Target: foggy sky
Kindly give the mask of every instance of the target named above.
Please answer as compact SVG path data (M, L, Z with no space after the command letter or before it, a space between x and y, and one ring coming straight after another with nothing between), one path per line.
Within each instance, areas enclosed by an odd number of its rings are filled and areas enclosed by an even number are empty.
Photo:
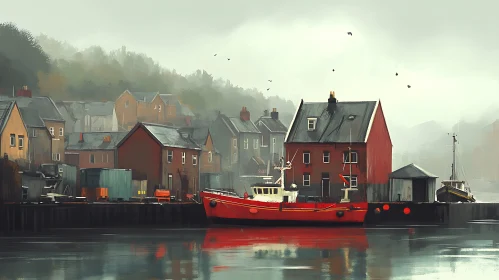
M499 84L497 80L499 69L499 38L494 31L499 25L499 18L496 14L499 2L490 0L465 1L435 0L404 1L398 0L367 0L343 1L335 0L241 1L213 0L207 1L133 0L73 0L5 1L0 10L0 22L10 21L37 34L42 33L60 40L65 40L81 48L97 44L109 50L126 45L129 50L143 52L157 60L164 66L182 73L189 73L201 68L243 87L256 87L264 91L269 86L268 79L273 80L269 94L277 94L298 103L301 98L310 101L327 100L329 90L335 90L339 100L381 100L389 124L412 125L433 119L446 124L456 123L459 119L476 117L489 107L499 105ZM347 36L348 31L353 32L353 37Z

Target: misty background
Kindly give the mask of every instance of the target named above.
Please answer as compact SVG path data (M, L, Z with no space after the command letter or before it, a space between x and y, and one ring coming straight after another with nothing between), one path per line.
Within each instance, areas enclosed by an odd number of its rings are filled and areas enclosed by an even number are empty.
M483 201L495 200L490 193L496 193L499 149L496 144L499 137L496 121L499 117L498 73L499 41L495 31L499 23L495 10L499 7L499 2L482 0L472 2L446 0L432 1L361 0L357 1L260 1L243 2L222 0L204 1L186 1L150 0L140 1L94 0L76 1L48 0L3 3L0 12L0 22L12 22L19 28L31 32L49 59L47 66L40 63L30 82L40 93L61 100L113 100L126 89L178 94L183 102L204 118L219 110L229 115L237 115L242 106L247 106L255 119L266 109L277 107L285 125L289 124L300 100L311 101L326 101L330 90L334 90L339 100L381 100L394 147L393 170L412 162L444 179L450 176L452 157L452 140L449 133L455 132L459 141L457 150L458 176L468 181L477 198ZM7 47L5 41L0 43L0 50L13 55L19 50Z

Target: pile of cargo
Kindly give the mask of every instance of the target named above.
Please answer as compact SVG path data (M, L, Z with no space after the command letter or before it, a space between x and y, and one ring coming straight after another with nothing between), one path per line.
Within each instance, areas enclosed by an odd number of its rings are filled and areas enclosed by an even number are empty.
M81 196L86 197L88 201L129 201L132 196L133 198L132 189L132 171L128 169L117 169L95 168L80 169L80 178Z

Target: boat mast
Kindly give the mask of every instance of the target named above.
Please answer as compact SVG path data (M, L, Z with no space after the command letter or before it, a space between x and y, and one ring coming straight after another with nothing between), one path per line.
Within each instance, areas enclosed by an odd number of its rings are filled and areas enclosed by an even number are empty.
M352 140L351 129L350 127L349 143L350 141L349 145L348 150L349 148L349 188L353 187L352 186L351 181L352 183L352 159L351 154L352 156L351 150Z
M452 134L453 144L453 160L452 167L451 180L456 180L456 146L457 139L456 138L457 135L454 133Z

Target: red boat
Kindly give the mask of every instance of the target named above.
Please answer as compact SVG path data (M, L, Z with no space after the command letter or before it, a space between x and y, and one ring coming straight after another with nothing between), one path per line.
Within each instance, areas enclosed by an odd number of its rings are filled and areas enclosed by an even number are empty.
M220 228L211 228L207 230L202 249L208 251L241 247L253 247L261 245L273 245L277 244L290 245L300 248L305 248L326 249L333 250L345 247L354 248L360 251L366 250L369 246L367 237L364 228L322 228L319 230L315 228Z
M343 199L338 203L312 202L297 202L298 193L298 189L296 185L292 183L291 188L284 188L284 170L291 169L291 164L288 160L286 167L282 159L281 167L274 167L281 171L281 178L274 183L256 184L251 186L252 195L246 194L242 197L233 192L210 189L206 189L200 193L207 217L216 223L233 223L246 224L248 223L262 225L267 224L274 226L278 224L291 224L295 226L315 224L362 224L364 222L368 207L368 202L350 202L348 198L349 191L354 191L358 189L350 186L347 180L340 175L346 186L343 190L345 194Z

